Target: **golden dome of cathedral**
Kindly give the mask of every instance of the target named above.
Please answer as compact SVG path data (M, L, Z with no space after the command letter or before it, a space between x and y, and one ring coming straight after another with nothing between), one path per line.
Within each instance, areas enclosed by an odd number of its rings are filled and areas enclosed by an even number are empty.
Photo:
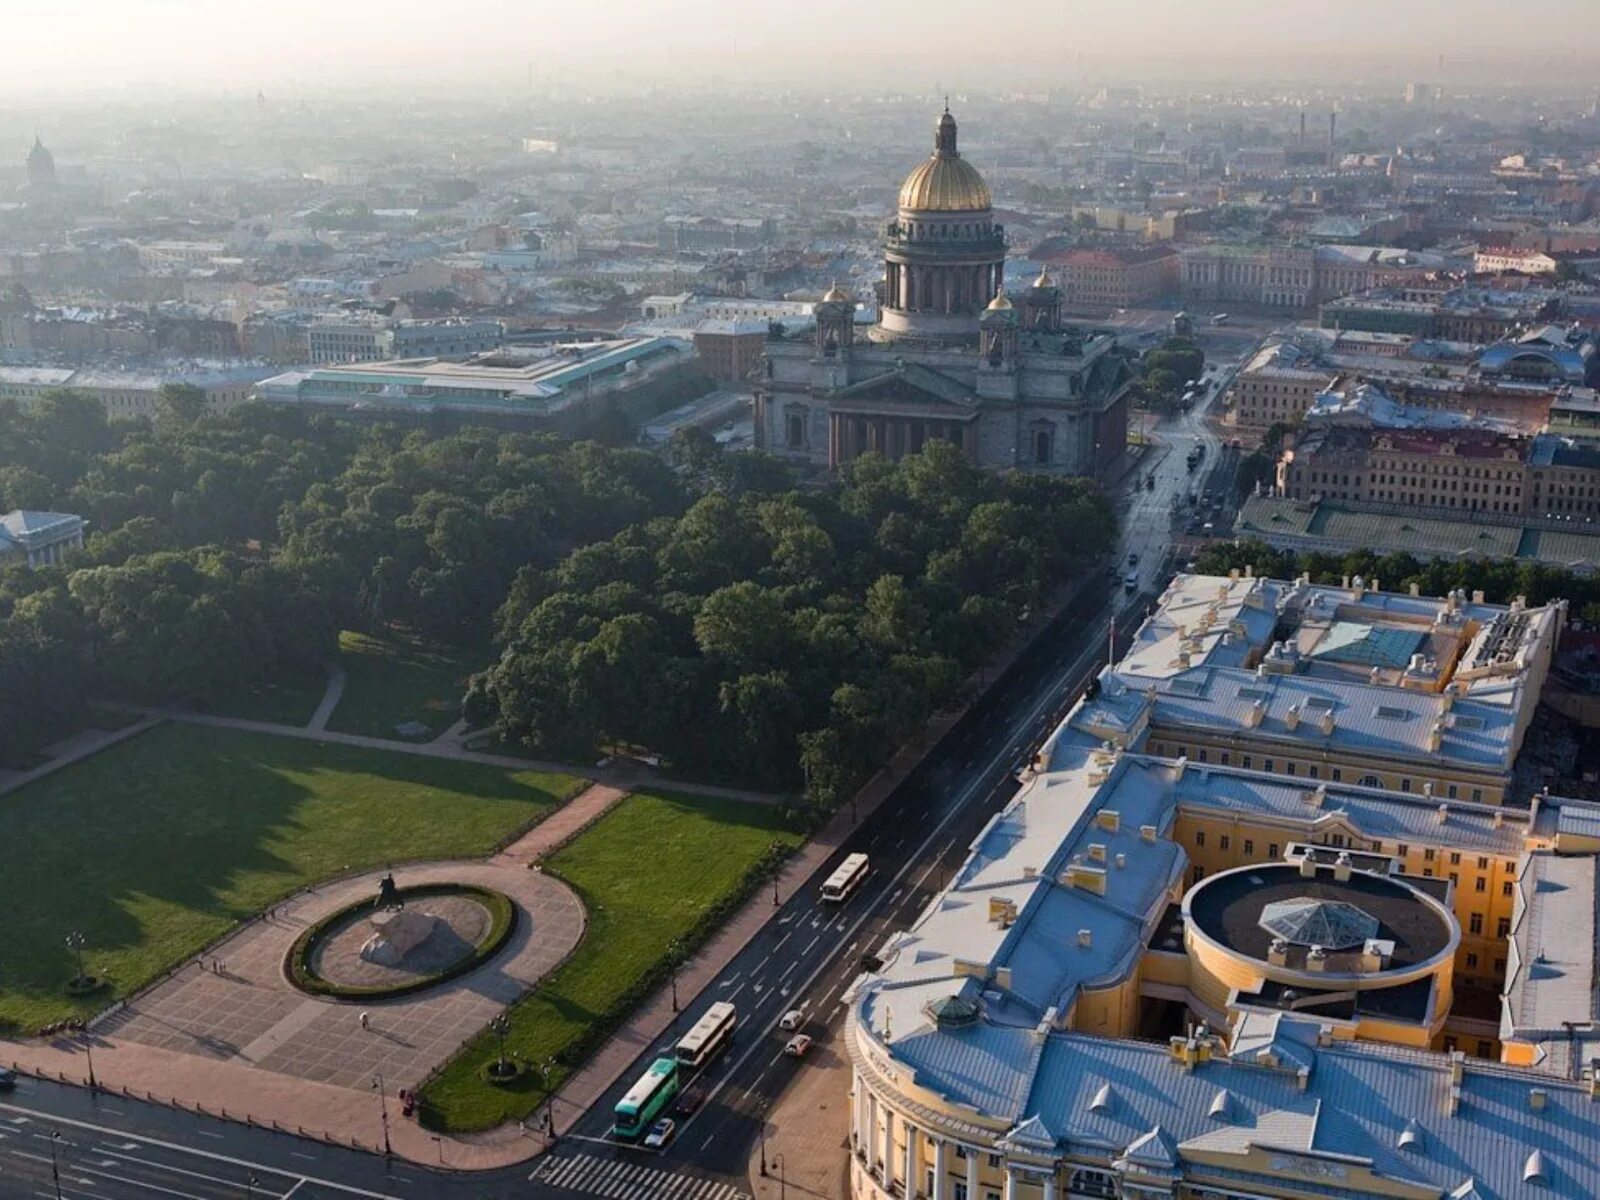
M912 170L902 186L899 196L899 209L934 213L990 210L992 203L991 192L978 170L960 156L956 148L956 123L947 108L936 126L935 150L932 156Z

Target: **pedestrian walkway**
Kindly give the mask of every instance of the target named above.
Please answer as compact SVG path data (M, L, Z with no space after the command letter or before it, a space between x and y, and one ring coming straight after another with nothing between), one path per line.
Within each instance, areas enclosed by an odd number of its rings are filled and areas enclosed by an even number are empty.
M530 866L546 857L596 821L629 793L627 789L595 782L574 798L494 856L490 861L493 866Z
M347 673L344 667L337 663L330 663L328 667L328 683L324 694L306 729L312 732L320 732L325 731L331 716L341 700L347 679Z
M0 771L0 795L14 791L65 767L82 760L108 747L138 735L160 723L163 718L160 714L148 713L143 719L117 730L88 729L48 746L44 752L49 757L49 761L25 771Z
M781 803L785 797L767 792L660 777L644 764L632 759L617 759L603 767L588 766L468 750L455 741L442 738L420 743L189 711L184 709L121 705L117 707L145 714L149 723L141 722L139 728L146 728L162 718L201 726L290 738L522 770L574 775L634 790L650 787L687 794L769 804Z
M529 1177L530 1181L587 1195L609 1197L613 1200L748 1200L747 1193L722 1180L672 1171L620 1158L583 1153L571 1155L560 1153L546 1157Z

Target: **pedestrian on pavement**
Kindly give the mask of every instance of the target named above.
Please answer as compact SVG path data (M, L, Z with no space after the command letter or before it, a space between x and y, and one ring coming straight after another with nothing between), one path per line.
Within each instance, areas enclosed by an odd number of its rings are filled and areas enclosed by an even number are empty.
M360 1027L364 1030L369 1029L369 1015L367 1011L362 1011L359 1016Z

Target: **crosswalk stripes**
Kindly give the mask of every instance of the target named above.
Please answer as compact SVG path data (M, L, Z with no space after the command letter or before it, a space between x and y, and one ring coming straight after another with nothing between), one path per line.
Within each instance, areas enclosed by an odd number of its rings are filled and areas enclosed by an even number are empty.
M561 1189L618 1200L748 1200L747 1195L732 1184L713 1179L666 1170L646 1164L588 1154L548 1157L530 1176L530 1180Z

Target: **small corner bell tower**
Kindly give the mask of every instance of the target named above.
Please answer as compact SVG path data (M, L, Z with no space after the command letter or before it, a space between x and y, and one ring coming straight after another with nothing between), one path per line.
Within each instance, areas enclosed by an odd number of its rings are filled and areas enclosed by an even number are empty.
M857 306L855 300L835 283L815 306L815 344L818 355L824 359L847 360L854 343L855 314Z
M1061 328L1062 293L1060 288L1046 270L1041 270L1040 274L1024 294L1022 302L1022 327L1028 330L1059 332Z

